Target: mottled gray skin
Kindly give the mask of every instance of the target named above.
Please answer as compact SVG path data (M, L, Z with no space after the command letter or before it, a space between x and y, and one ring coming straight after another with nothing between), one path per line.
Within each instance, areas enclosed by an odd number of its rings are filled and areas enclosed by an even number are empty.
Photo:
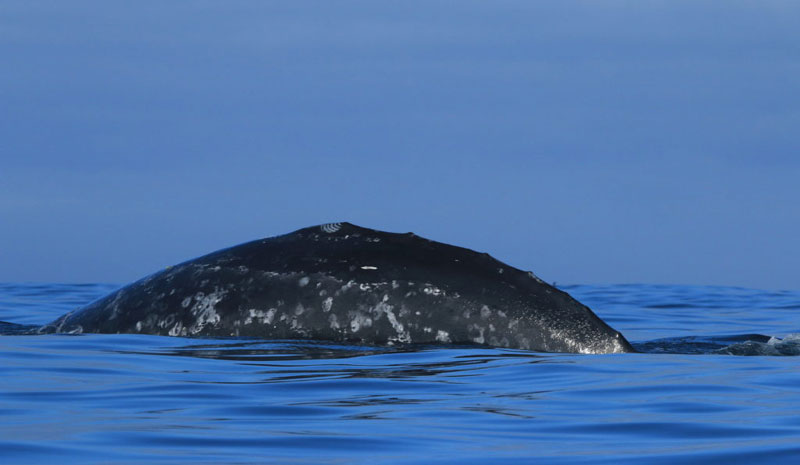
M634 352L623 336L603 322L589 308L533 275L500 262L486 254L425 239L413 234L386 233L342 222L302 229L289 234L242 244L167 268L108 295L39 329L46 332L136 333L179 336L233 336L272 339L309 339L372 344L414 343L476 343L499 347L552 352L591 353Z

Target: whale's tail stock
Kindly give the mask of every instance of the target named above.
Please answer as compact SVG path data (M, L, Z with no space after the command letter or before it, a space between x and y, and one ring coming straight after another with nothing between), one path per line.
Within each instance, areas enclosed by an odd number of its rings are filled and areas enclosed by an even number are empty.
M0 335L22 335L37 334L40 327L40 325L30 325L11 323L3 321L0 321Z

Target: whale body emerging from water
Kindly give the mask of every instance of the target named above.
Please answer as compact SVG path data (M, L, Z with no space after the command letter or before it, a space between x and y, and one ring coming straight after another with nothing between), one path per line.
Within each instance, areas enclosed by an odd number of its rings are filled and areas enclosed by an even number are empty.
M423 343L482 344L498 347L553 352L586 353L610 353L635 352L626 339L577 300L537 278L533 273L521 271L483 253L422 238L412 233L401 234L378 231L346 223L331 223L227 248L168 268L131 284L40 328L39 332L80 333L136 333L173 336L246 337L273 339L308 339L367 344Z

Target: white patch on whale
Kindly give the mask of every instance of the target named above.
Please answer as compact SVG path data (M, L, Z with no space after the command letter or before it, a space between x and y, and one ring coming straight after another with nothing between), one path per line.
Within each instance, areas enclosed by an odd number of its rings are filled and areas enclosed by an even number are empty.
M480 311L481 317L481 318L486 319L490 317L492 312L491 311L486 305L483 305Z
M423 287L423 292L428 295L432 295L437 296L443 294L443 291L437 287L433 286L428 286L424 288Z
M483 344L485 343L485 339L484 334L485 328L479 326L475 324L471 325L469 325L468 330L471 331L478 331L479 335L475 337L472 338L472 341L478 344Z
M403 324L399 322L393 311L393 306L388 304L385 300L375 305L374 311L379 314L381 313L385 314L391 325L397 334L397 338L389 338L392 340L404 343L408 343L412 342L410 334L405 328Z
M168 334L171 336L182 336L186 335L186 328L184 328L181 322L177 322L169 331Z
M195 318L194 323L183 331L181 335L185 335L187 331L192 334L197 334L207 325L215 326L221 321L221 317L216 311L215 307L224 297L227 291L223 290L215 289L215 291L206 295L202 293L198 293L195 297L195 303L190 311Z
M350 328L352 332L356 332L362 328L367 328L372 326L372 318L359 312L352 317L350 324Z
M327 224L321 225L320 228L323 232L328 233L334 233L340 230L341 228L341 223L329 223Z

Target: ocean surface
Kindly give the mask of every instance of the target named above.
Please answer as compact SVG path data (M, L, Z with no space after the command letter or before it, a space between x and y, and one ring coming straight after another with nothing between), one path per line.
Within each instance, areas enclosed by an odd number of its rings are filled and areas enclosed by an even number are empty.
M800 356L800 295L799 291L763 291L740 288L660 285L559 286L593 309L645 353L614 355L581 355L540 353L467 346L415 346L384 348L290 341L178 338L135 335L76 335L0 336L0 463L6 465L35 463L126 464L195 463L252 464L522 464L526 463L591 464L707 464L800 463ZM116 285L0 284L0 321L40 325L115 289Z

